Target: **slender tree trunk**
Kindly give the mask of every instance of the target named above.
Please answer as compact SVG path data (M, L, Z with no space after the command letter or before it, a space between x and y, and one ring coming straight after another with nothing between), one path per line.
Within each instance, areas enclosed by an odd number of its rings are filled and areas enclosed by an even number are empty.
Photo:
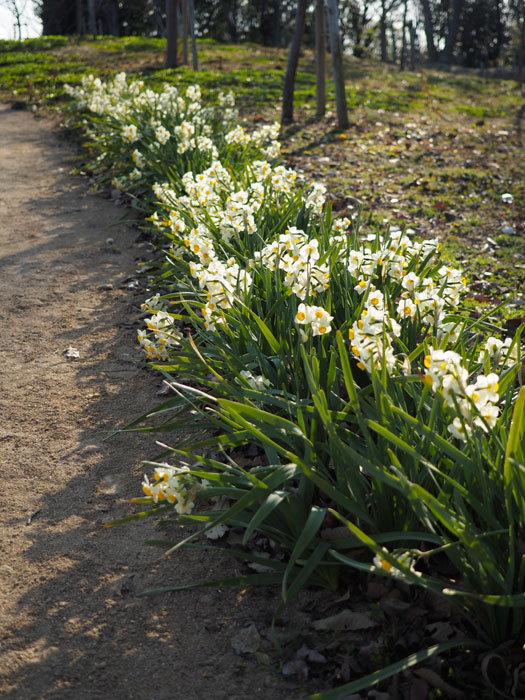
M188 12L188 0L181 0L182 4L182 64L188 65L188 27L189 23Z
M95 38L97 33L96 26L96 20L94 0L88 0L88 13L89 29L89 33Z
M435 62L437 57L436 47L434 41L434 28L429 0L421 0L421 4L424 18L424 26L427 45L427 51L429 62Z
M325 15L324 0L316 0L315 21L315 46L316 68L316 119L320 119L325 115L326 99L326 64L325 59L326 55L325 36Z
M349 127L343 69L342 54L338 23L337 0L327 0L327 6L328 26L332 59L333 74L336 104L337 117L339 128L346 129Z
M415 70L416 46L415 26L413 22L409 21L408 25L409 29L410 43L410 70Z
M118 37L120 33L119 29L118 14L118 7L117 2L112 2L110 8L110 12L111 34L114 36Z
M297 5L295 27L288 58L287 68L284 81L283 92L282 108L281 125L289 124L293 122L293 102L295 81L299 57L301 43L305 27L307 0L298 0Z
M188 0L188 10L189 28L191 41L192 57L192 66L194 71L198 71L198 58L196 42L195 28L194 4L193 0Z
M238 30L238 5L237 0L232 0L232 19L231 19L233 35L233 41L236 43L238 40L239 33Z
M167 19L166 34L167 41L166 64L166 68L174 68L177 66L178 58L177 41L178 43L178 27L177 4L177 0L166 0L166 15Z
M382 5L382 10L380 18L380 56L382 62L387 62L388 58L387 53L387 17L386 8L384 0L383 0Z
M273 0L273 45L277 47L280 46L281 40L281 21L282 23L281 13L280 0Z
M22 40L22 27L21 14L15 1L13 0L11 4L12 12L14 16L15 20L15 30L18 37L18 41L21 42Z
M462 0L453 0L453 9L452 16L448 30L446 41L442 56L443 60L446 64L451 65L453 61L453 55L459 29L462 6Z
M402 41L400 59L400 70L404 70L406 66L407 54L407 18L408 0L404 0L403 14L402 29Z
M397 64L397 46L395 32L393 23L389 25L389 27L391 36L392 48L392 60L393 64Z
M78 36L84 36L85 32L85 27L83 13L83 4L82 0L76 0L75 4L76 8L76 30Z
M519 84L523 90L524 78L525 40L525 13L523 9L522 9L518 17L519 25L519 43L518 66L518 76Z

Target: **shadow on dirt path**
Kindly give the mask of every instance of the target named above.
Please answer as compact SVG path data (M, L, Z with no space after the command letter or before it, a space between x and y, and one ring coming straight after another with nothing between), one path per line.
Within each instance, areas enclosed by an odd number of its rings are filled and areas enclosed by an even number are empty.
M161 380L141 368L133 323L143 297L126 286L144 252L136 231L118 221L126 213L111 202L88 194L86 182L70 176L76 152L58 139L51 123L0 106L0 406L0 462L3 470L0 497L0 694L4 700L158 700L292 698L302 694L274 668L258 664L253 656L242 660L231 648L231 637L251 621L262 631L268 627L277 592L263 590L241 595L235 590L190 591L153 598L136 598L134 594L149 587L234 575L236 565L219 557L187 550L159 563L159 552L142 544L156 534L154 523L102 530L102 525L131 511L126 499L140 494L139 461L155 454L154 438L119 435L105 442L106 433L131 421L154 404ZM62 352L71 345L80 352L78 360L68 360Z

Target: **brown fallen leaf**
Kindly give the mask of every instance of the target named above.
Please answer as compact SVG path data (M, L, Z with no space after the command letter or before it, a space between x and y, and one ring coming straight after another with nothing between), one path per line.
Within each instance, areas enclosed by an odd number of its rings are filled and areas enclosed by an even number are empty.
M441 690L445 693L447 698L454 700L458 699L459 700L465 697L463 692L452 686L445 681L433 670L426 668L420 668L413 671L414 674L423 679L430 685Z
M448 622L442 622L438 621L433 623L432 623L425 626L425 630L430 634L430 638L434 641L439 642L443 642L447 641L452 638L456 631L452 625Z
M510 318L505 321L505 327L510 330L517 330L517 328L519 328L521 324L525 323L525 316L521 316L521 317Z
M370 618L369 614L345 610L335 615L312 622L312 626L317 630L348 631L352 631L368 629L379 624Z

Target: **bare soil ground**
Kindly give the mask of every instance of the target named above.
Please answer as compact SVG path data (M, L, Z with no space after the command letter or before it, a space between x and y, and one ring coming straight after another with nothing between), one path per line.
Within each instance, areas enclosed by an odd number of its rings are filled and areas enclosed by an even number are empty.
M89 193L86 181L70 175L76 152L57 137L52 123L0 105L0 465L0 696L5 700L123 700L289 698L300 696L299 688L283 678L279 668L235 654L230 641L252 622L262 634L261 650L270 644L264 637L278 593L264 590L242 594L232 589L178 592L158 597L137 598L134 594L150 587L235 575L233 562L189 550L159 562L159 550L143 546L144 540L156 534L153 522L104 530L102 525L130 512L129 498L140 495L139 461L155 454L154 438L123 434L104 441L110 430L123 426L154 405L161 380L141 367L132 327L143 295L126 288L144 251L135 231L119 221L125 210ZM70 345L79 351L79 359L68 359L63 353Z

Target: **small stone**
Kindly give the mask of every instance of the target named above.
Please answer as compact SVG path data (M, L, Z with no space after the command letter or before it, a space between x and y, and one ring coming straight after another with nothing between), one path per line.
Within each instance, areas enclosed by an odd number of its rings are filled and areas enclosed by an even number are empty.
M291 677L295 678L300 681L305 681L308 679L309 671L308 666L304 660L300 659L296 659L285 663L282 667L282 674L286 677Z
M80 354L78 350L71 346L67 346L69 347L65 349L62 354L68 359L72 360L80 358Z
M242 629L231 641L231 645L234 651L239 655L246 654L253 654L258 651L261 643L261 637L255 625L253 623Z

